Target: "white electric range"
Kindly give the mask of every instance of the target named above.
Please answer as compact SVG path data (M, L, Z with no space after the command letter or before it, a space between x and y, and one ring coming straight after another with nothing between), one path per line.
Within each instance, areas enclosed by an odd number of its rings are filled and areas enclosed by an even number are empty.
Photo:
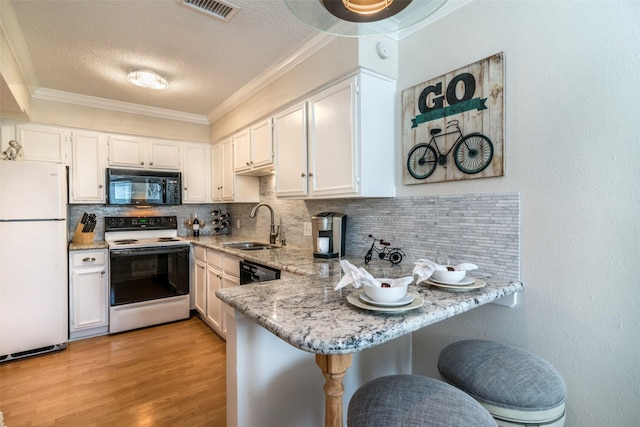
M109 334L188 318L190 311L189 282L189 262L190 242L177 236L177 218L173 216L159 216L155 217L105 217L105 239L108 243L110 255L109 268L110 307Z

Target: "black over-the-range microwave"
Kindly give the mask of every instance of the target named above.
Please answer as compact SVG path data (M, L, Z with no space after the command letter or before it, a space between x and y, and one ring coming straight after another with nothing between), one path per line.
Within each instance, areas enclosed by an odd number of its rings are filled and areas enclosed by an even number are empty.
M107 192L107 204L112 205L135 205L139 206L150 205L181 205L181 172L168 172L116 169L107 168L106 172Z

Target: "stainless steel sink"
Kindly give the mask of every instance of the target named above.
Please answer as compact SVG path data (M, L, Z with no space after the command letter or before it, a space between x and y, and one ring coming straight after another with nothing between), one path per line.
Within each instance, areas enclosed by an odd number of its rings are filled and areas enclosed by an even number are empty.
M249 241L247 242L234 242L224 243L221 245L232 249L247 250L261 250L268 249L277 248L278 246L267 243L259 242L253 242Z

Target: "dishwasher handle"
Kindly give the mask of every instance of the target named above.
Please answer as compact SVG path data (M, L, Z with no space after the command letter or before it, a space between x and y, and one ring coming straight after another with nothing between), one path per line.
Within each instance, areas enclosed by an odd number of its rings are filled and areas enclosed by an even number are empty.
M281 270L259 264L248 261L240 261L240 285L244 285L246 284L280 279L281 275Z

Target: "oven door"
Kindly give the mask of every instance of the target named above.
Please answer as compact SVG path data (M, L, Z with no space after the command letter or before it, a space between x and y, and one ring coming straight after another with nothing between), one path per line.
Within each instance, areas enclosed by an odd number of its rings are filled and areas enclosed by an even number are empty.
M110 305L113 306L160 299L189 294L189 256L190 246L161 246L157 247L122 249L113 249L110 253Z

